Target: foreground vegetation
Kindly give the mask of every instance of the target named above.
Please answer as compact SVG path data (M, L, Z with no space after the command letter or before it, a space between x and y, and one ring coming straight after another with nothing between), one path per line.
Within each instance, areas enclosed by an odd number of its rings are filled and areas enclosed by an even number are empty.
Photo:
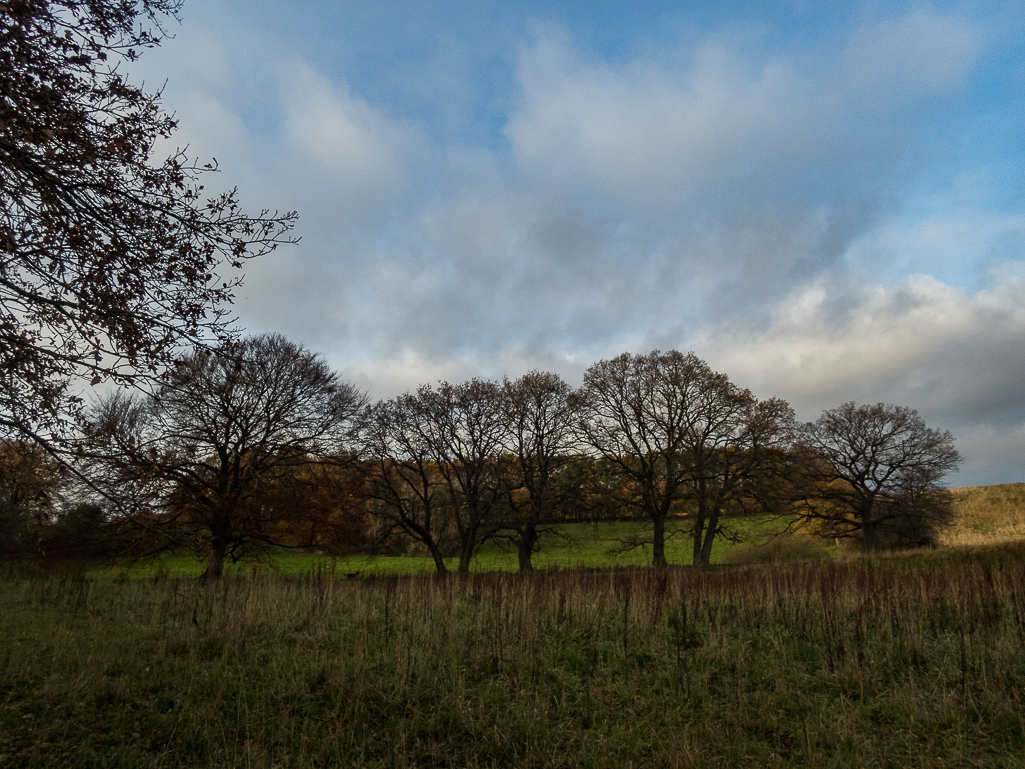
M472 575L466 579L419 577L336 580L325 576L228 578L215 585L181 579L115 580L8 575L0 593L0 765L16 767L454 766L1013 766L1025 750L1025 546L1002 547L710 571L637 569Z

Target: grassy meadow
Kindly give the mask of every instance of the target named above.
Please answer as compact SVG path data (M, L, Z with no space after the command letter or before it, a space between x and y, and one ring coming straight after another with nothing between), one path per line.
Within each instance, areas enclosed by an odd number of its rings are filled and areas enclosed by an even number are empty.
M1015 488L977 495L979 503L959 507L959 527L983 527L978 541L913 553L835 557L797 538L777 538L757 547L767 530L760 523L745 546L722 554L731 563L705 571L678 567L661 572L621 562L617 568L578 568L586 559L527 575L482 568L465 579L378 573L347 581L322 568L301 575L273 572L266 563L250 576L230 576L211 586L180 575L59 577L11 570L0 577L0 767L772 767L1019 767L1025 755L1025 544L1005 534L1020 516ZM596 529L589 549L608 555ZM985 523L985 504L1000 521Z
M940 544L946 546L981 545L1025 539L1025 483L956 488L952 490L955 518L954 525L940 536Z
M641 546L625 549L624 543L643 536L651 528L631 521L563 524L550 527L532 561L536 569L609 568L650 565L652 554L651 546ZM258 557L225 564L225 572L239 577L265 574L298 575L323 572L339 575L358 573L361 577L429 573L435 572L433 561L425 555L384 556L360 554L334 557L276 549ZM90 572L95 576L111 574L116 577L178 577L199 576L205 568L205 562L189 555L167 555L155 560L128 561ZM740 542L717 541L713 550L713 562L768 540L782 526L778 519L765 515L731 521L731 525L742 537ZM476 573L516 571L519 567L515 548L501 542L490 541L483 544L471 564L471 571ZM668 560L675 565L688 565L691 561L691 540L685 536L682 522L669 524L666 551ZM446 558L446 566L453 572L458 566L458 558Z

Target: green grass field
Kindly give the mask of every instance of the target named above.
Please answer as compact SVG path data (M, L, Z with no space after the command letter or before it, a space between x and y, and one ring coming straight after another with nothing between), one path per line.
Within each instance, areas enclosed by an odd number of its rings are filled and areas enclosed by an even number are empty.
M553 528L558 534L546 536L532 561L537 569L605 568L650 565L651 546L623 551L622 542L644 536L648 528L636 522L562 524ZM955 525L940 534L939 543L946 547L982 545L1025 539L1025 483L953 489ZM319 571L339 575L358 573L362 576L428 573L435 571L429 557L356 555L329 557L280 549L226 566L227 573L235 575L269 574L300 575ZM731 520L731 524L742 536L741 542L718 541L713 550L712 563L774 562L828 557L837 550L832 542L791 535L773 537L788 521L765 516ZM151 560L120 563L111 570L115 576L199 576L206 563L189 555L174 555ZM513 548L490 542L481 547L471 566L472 572L516 571L517 557ZM669 528L680 533L667 540L667 556L671 564L687 565L691 558L690 541L678 525ZM446 560L451 571L456 569L456 558ZM92 574L111 574L108 565Z
M558 533L546 535L533 559L535 569L552 569L603 568L650 565L652 554L650 545L623 550L623 542L645 536L650 529L642 524L627 522L565 524L552 528ZM226 573L234 575L272 574L299 575L322 572L338 575L358 573L362 576L427 573L435 571L430 558L419 556L379 556L357 555L329 557L277 548L261 556L226 565ZM161 576L181 577L201 575L206 563L190 555L166 555L156 559L124 562L113 567L112 575L134 577ZM760 544L782 525L778 519L764 516L733 520L730 525L744 537L739 544L720 539L714 547L712 561L716 562L732 553ZM471 563L472 572L516 571L518 567L516 550L496 542L486 542ZM684 565L691 563L691 542L678 525L671 525L666 548L667 557L671 564ZM459 563L455 557L446 560L447 567L454 571ZM112 572L109 566L92 572L96 576Z

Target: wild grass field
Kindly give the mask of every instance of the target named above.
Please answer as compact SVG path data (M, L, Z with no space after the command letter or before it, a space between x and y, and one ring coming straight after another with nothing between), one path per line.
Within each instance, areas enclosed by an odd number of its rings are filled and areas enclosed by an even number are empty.
M1025 541L1006 541L885 555L804 558L802 542L726 553L724 560L747 561L700 571L678 566L663 572L632 565L600 569L549 569L530 574L482 570L464 579L414 575L337 579L324 569L299 576L262 571L209 585L187 577L59 576L12 570L0 578L0 767L749 767L1019 767L1025 755ZM959 511L960 525L1003 539L1019 515L1015 488L982 493Z
M1019 540L1025 538L1025 483L967 487L952 489L955 518L953 526L941 534L940 544L945 546L978 545Z
M176 578L125 580L8 576L0 593L0 765L14 767L313 767L336 766L407 767L1020 766L1025 750L1025 546L1004 545L920 556L893 556L710 571L641 569L476 574L466 579L387 577L350 581L323 576L227 578L215 586Z

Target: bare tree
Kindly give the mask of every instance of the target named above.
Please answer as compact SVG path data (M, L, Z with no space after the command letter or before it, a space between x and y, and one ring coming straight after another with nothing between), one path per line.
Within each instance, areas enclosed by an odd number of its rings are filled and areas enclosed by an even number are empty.
M168 366L182 349L223 339L230 328L227 306L240 279L236 271L244 261L286 242L296 214L248 216L240 210L235 191L208 196L199 180L214 165L199 165L180 152L155 162L155 148L173 134L177 122L161 108L159 98L125 82L118 63L135 59L141 49L160 44L162 19L177 15L181 0L20 0L0 3L0 369L0 434L47 441L67 435L82 406L76 388L109 380L124 385Z
M808 463L806 482L807 490L799 511L804 520L818 522L828 536L857 538L870 550L894 541L910 544L927 542L935 528L949 522L951 514L949 497L942 479L956 470L961 460L950 433L928 428L915 409L886 404L864 405L848 402L835 409L825 411L816 422L806 424L802 430L805 443L817 455L818 461Z
M779 469L793 438L794 416L789 404L779 399L759 401L748 391L738 388L721 374L713 374L706 379L689 421L687 448L688 477L685 497L690 503L690 529L693 540L692 562L697 565L709 565L715 538L726 538L737 542L738 534L723 519L769 508L783 480Z
M504 459L502 455L504 432L500 390L496 383L475 379L461 384L441 383L436 389L426 385L375 408L368 423L372 438L366 443L375 457L371 488L383 520L429 547L439 573L445 573L440 540L453 527L459 557L458 572L467 574L472 559L480 545L496 529L495 513L502 503Z
M494 527L493 514L500 504L503 485L501 477L505 469L502 455L504 428L499 387L495 383L474 378L467 382L454 385L443 381L436 390L426 385L419 388L417 395L422 401L430 418L425 423L425 438L435 461L451 508L458 537L458 573L468 573L471 560L482 542Z
M584 440L613 467L623 481L619 487L632 493L634 505L653 523L653 566L666 567L665 534L667 521L677 512L689 514L694 564L708 564L714 539L726 532L720 520L725 512L740 510L754 491L756 475L766 469L766 452L782 444L791 415L787 405L777 399L760 404L750 392L736 387L692 353L654 351L647 355L625 355L597 362L586 372L580 394L579 429Z
M159 388L146 395L115 394L102 401L94 411L85 449L85 465L95 486L118 503L118 513L162 542L198 541L209 549L208 578L221 576L226 554L236 558L250 542L314 547L330 521L317 513L323 506L274 505L286 480L294 485L316 462L344 457L353 444L354 423L366 403L365 396L330 370L320 356L275 334L244 339L212 353L201 351L185 357L165 375Z
M433 432L428 423L432 416L425 402L416 394L407 393L392 400L380 402L370 409L364 423L362 444L369 456L365 463L369 470L366 482L367 494L374 503L372 508L376 518L383 524L383 538L399 532L424 545L429 551L439 575L447 573L443 550L444 538L451 520L451 505L442 487L434 450L427 437Z
M572 458L571 452L575 445L575 429L576 414L572 401L572 389L556 374L534 370L515 380L504 379L501 390L503 418L506 428L504 449L514 458L515 466L507 491L508 505L513 514L502 526L514 530L520 571L532 571L531 555L537 548L541 522L551 522L556 508L570 490L562 475Z
M637 507L653 524L653 565L660 568L668 565L665 555L665 526L675 506L683 497L690 476L686 453L689 445L691 413L705 379L713 374L707 365L692 353L654 351L646 356L625 354L610 360L598 361L587 370L579 393L580 413L578 425L583 440L610 463L617 474L626 479L633 488Z

